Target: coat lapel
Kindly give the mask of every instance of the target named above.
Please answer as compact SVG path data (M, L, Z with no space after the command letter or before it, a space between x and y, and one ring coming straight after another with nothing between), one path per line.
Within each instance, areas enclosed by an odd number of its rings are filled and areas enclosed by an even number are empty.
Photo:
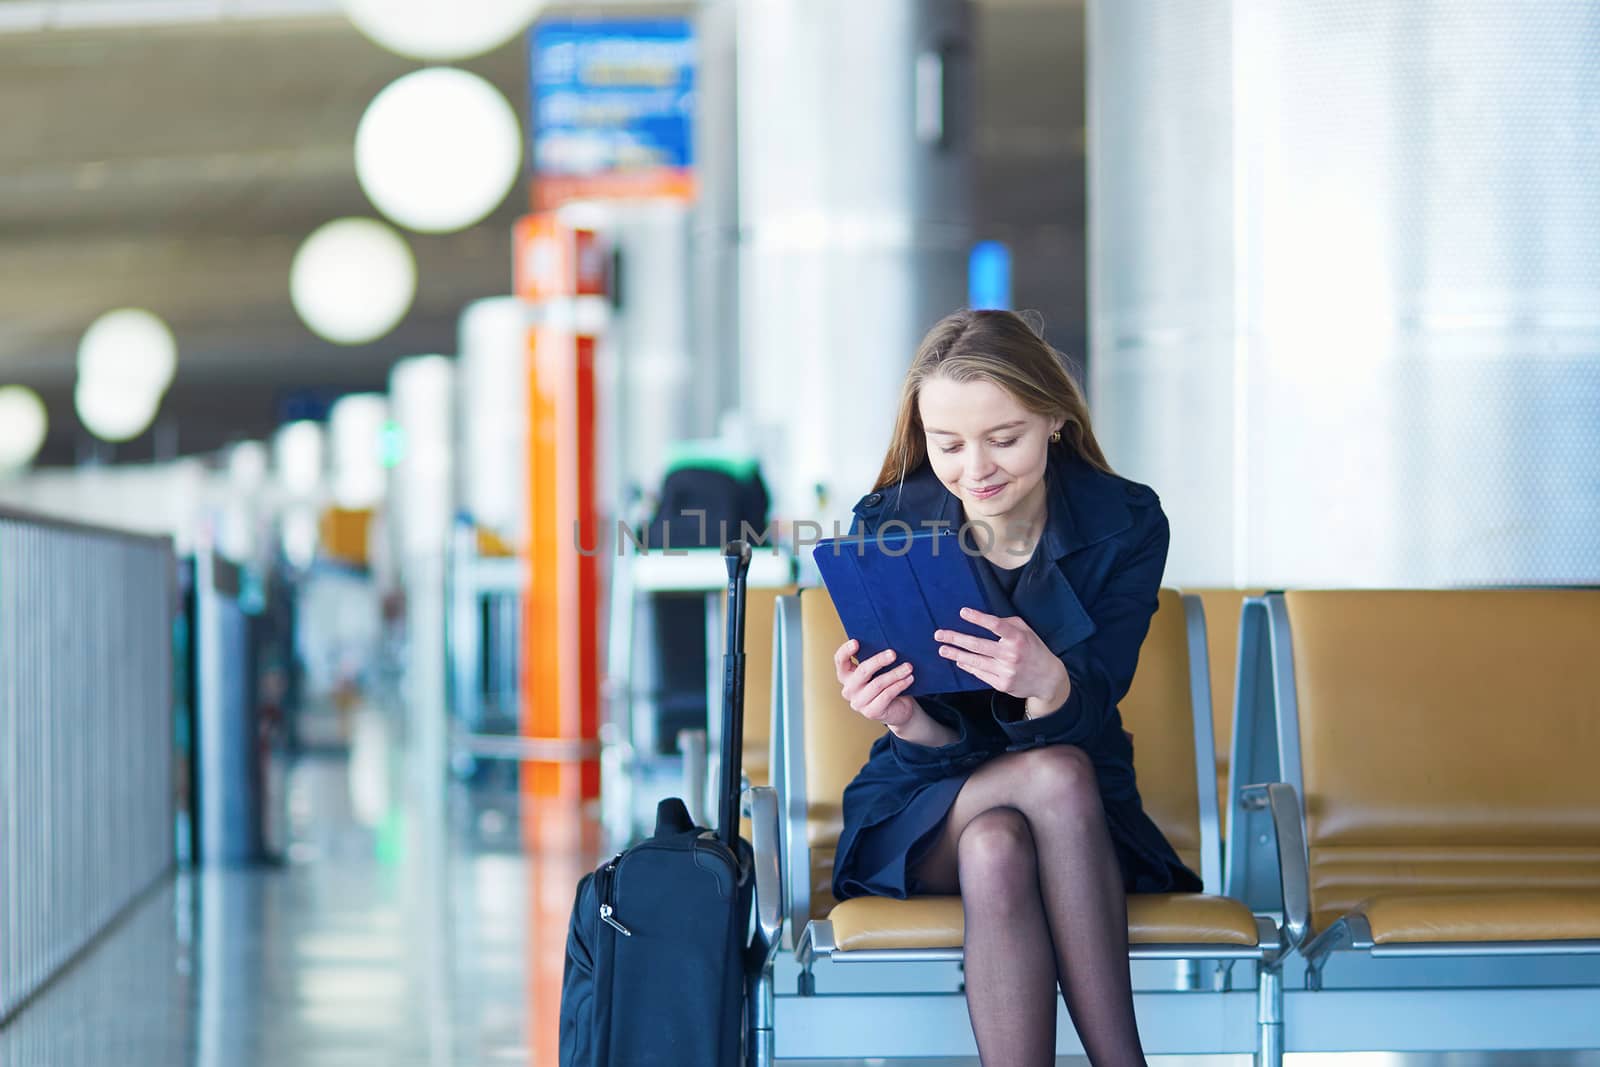
M1047 520L1040 542L1020 579L1011 603L1057 657L1092 636L1098 630L1067 575L1073 553L1117 535L1133 525L1124 490L1118 479L1097 470L1073 457L1053 455L1047 474Z
M1016 614L1021 616L1057 657L1093 635L1097 628L1063 570L1063 561L1037 550L1025 567L1011 600Z

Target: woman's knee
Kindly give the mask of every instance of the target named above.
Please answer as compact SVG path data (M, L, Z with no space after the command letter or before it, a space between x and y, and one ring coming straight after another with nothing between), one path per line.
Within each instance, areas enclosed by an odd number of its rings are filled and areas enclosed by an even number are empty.
M1049 745L1018 754L1024 766L1023 779L1026 794L1023 810L1030 820L1044 819L1102 817L1102 810L1097 777L1092 761L1080 747L1066 745Z
M964 892L980 886L997 888L1003 892L1033 886L1037 860L1033 837L1026 818L1014 808L1001 807L990 809L973 818L962 831L958 844L958 867Z

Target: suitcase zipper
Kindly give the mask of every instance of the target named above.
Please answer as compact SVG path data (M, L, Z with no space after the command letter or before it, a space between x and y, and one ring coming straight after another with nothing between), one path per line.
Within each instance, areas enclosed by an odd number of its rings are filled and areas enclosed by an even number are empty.
M600 919L625 936L632 936L632 932L615 917L615 912L611 902L611 893L617 864L621 857L620 853L602 868L603 875L599 909Z
M626 936L632 936L631 931L615 918L613 908L608 904L602 904L600 908L600 915L603 921L621 933Z

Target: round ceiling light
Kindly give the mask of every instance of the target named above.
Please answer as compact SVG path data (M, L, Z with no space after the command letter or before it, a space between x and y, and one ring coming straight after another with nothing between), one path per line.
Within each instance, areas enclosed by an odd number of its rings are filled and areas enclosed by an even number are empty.
M48 427L47 411L41 399L33 390L20 386L8 386L0 389L0 472L19 469L32 461L44 443Z
M335 343L351 345L373 341L391 331L409 310L416 291L416 265L407 242L391 228L373 219L343 218L322 225L302 243L292 262L290 283L291 301L304 322L315 334Z
M94 321L85 332L79 343L77 362L79 380L88 380L109 390L126 390L146 394L158 400L170 385L175 373L177 354L173 334L163 320L145 309L123 308L108 312Z
M530 25L543 0L342 0L342 5L354 26L373 42L394 53L426 61L448 61L479 55L510 40Z
M131 440L144 432L153 421L160 404L161 394L126 388L111 380L80 375L74 391L74 403L80 421L94 436L113 443Z
M354 163L360 183L372 203L390 220L421 233L444 233L463 229L483 219L503 201L516 182L521 168L522 140L517 116L503 95L488 82L471 73L450 68L429 68L406 75L387 86L371 101L357 128Z

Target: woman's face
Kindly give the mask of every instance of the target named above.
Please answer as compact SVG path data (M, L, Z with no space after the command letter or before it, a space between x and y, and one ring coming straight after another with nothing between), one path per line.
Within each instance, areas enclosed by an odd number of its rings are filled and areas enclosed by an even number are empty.
M939 376L922 383L919 393L919 406L931 467L942 482L962 502L967 519L988 522L1003 539L1006 533L1003 524L1009 520L1034 518L1042 497L1050 434L1059 428L1059 421L1027 411L1007 390L989 381L955 382Z

